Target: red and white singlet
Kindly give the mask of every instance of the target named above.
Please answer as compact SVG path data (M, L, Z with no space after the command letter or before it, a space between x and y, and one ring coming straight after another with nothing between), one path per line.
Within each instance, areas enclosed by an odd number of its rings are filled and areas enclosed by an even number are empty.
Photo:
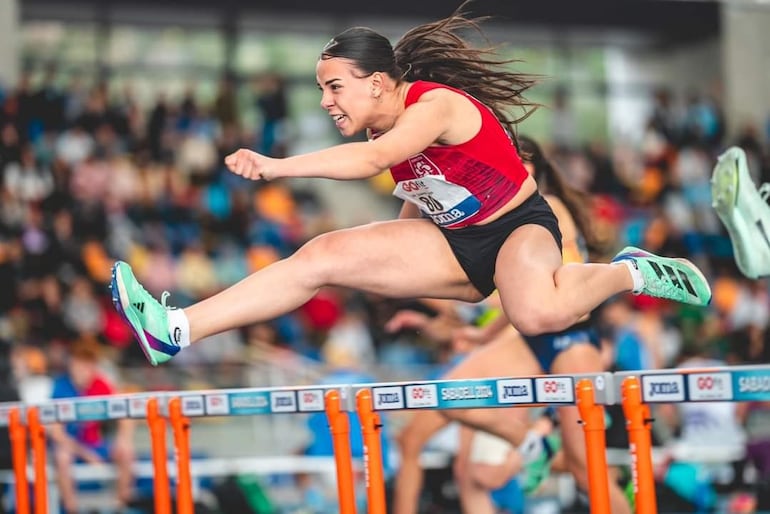
M438 88L448 89L464 95L474 104L481 114L482 122L479 132L467 142L457 145L438 145L429 147L405 161L391 167L391 173L396 185L393 195L415 204L438 225L447 228L460 228L483 221L512 199L520 189L528 174L508 133L490 109L471 96L459 90L433 82L417 81L411 85L405 100L406 107L417 101L424 92Z

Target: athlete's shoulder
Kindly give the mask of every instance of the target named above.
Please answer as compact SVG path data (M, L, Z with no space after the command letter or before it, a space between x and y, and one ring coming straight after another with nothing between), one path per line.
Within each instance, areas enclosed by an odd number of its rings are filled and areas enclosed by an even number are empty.
M454 96L458 94L466 96L462 91L447 85L435 82L418 80L412 83L407 93L406 104L409 105L420 100L430 100L443 97L446 98Z

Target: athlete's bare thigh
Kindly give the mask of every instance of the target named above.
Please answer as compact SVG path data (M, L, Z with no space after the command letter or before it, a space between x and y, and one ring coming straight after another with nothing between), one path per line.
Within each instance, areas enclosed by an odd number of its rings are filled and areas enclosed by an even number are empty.
M310 257L328 260L325 284L348 287L395 298L427 297L440 298L452 298L465 301L480 301L481 296L468 280L438 227L429 220L419 219L404 219L374 223L328 233L310 242L302 252L310 251Z

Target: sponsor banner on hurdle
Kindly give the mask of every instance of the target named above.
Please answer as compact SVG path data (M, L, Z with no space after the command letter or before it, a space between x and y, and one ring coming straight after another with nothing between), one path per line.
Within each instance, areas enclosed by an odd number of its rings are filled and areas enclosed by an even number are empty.
M183 396L183 411L185 415L232 416L249 415L323 412L325 409L325 395L328 390L335 390L340 391L344 410L351 410L344 403L348 397L346 393L347 386L343 387L331 387L315 386L311 388L282 388L242 389L211 391L204 392L201 396ZM197 398L195 409L185 409L186 402L189 397Z
M128 400L128 413L129 417L134 418L142 418L146 417L147 413L147 405L150 399L150 396L135 396L129 399Z
M687 375L687 388L689 395L689 401L733 401L733 389L731 375L729 372L695 372Z
M436 384L437 390L437 401L438 407L442 409L455 408L492 407L499 405L498 396L498 386L496 380L460 380L458 381L441 381Z
M38 408L40 422L44 424L50 424L59 422L68 423L122 419L130 417L146 418L146 409L140 411L132 411L132 406L143 400L142 406L146 406L146 397L130 397L126 395L71 398L56 399L34 406ZM7 423L7 412L11 407L0 407L0 425ZM25 406L25 413L30 406Z
M399 410L405 408L404 393L404 388L400 385L377 387L372 388L373 404L373 410Z
M536 398L538 403L559 403L570 404L575 403L575 385L573 377L561 377L555 376L553 377L543 377L535 379Z
M246 391L240 392L228 393L229 410L231 415L245 415L268 414L271 412L269 391Z
M40 405L39 406L39 416L40 422L44 424L51 423L55 423L57 420L57 408L56 404L52 403L45 403ZM72 402L65 402L68 403L72 406Z
M7 403L0 403L0 426L9 426L9 419L10 411L15 408L19 408L21 416L24 417L25 413L24 404L17 402L11 402Z
M107 414L108 418L113 419L120 419L129 417L128 403L128 398L109 398L108 401L108 410Z
M297 408L296 391L292 390L287 391L273 391L270 393L271 407L271 413L286 413L297 412Z
M405 386L405 399L407 408L435 408L439 406L439 396L437 384L429 383L427 384L413 384Z
M324 395L325 393L323 389L305 389L297 391L298 403L298 410L301 412L320 412L324 411Z
M770 401L770 368L766 369L740 370L732 371L732 387L734 391L736 401Z
M670 373L668 374L656 374L642 375L641 380L643 401L647 403L661 403L682 402L686 401L685 381L684 375Z
M180 396L182 414L186 416L201 416L205 415L204 398L200 393L195 395L186 395Z
M747 367L724 367L709 369L673 369L641 375L642 396L644 403L670 403L712 401L770 401L770 366L749 366ZM630 376L632 373L623 373L623 376Z
M59 419L63 421L95 421L109 419L108 412L108 400L96 400L94 401L82 401L75 404L74 415L73 419L66 419L67 415L66 412L72 413L71 403L65 401L58 403L58 408Z
M555 376L546 377L518 377L491 379L451 380L396 384L356 384L353 389L371 388L374 410L479 408L542 404L575 404L575 382L573 377Z

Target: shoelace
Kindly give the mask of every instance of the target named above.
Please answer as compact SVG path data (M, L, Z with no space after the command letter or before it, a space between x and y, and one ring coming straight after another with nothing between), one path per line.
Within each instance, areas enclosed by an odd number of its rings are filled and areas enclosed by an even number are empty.
M171 295L172 294L168 291L164 290L161 296L161 300L160 302L162 307L166 310L172 310L176 309L176 307L170 306L167 305L167 300Z
M163 291L160 302L162 307L166 310L171 310L177 307L170 307L166 305L167 298L172 294L167 291ZM145 295L153 299L155 297L141 285L137 281L137 285Z

